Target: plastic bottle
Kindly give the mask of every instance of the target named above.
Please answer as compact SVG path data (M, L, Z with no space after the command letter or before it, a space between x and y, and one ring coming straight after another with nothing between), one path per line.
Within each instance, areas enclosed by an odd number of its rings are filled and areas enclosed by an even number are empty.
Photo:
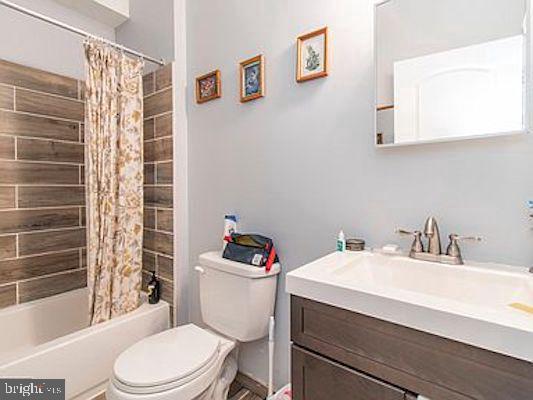
M226 215L224 219L224 225L223 246L223 251L231 237L232 234L237 232L237 219L236 215Z
M346 251L346 239L343 230L341 230L338 235L337 239L337 243L336 247L337 251L342 252Z
M156 304L159 302L160 298L160 284L159 279L156 277L155 270L152 274L152 275L151 279L147 285L148 293L149 304Z

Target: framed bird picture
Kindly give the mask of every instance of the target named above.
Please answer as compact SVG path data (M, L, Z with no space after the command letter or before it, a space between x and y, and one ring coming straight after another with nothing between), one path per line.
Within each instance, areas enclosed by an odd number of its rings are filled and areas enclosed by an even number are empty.
M297 82L303 82L319 78L326 77L328 74L328 27L323 28L301 36L297 40Z

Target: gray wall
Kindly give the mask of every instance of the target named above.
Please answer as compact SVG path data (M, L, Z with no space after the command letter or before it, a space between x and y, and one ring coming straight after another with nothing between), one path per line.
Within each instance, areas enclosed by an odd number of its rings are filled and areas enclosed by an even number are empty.
M116 28L116 37L118 42L154 57L159 58L163 58L167 64L174 60L174 39L173 0L130 0L130 19ZM152 63L146 63L145 72L153 71L157 69L157 65Z
M71 77L78 78L84 78L83 38L59 28L17 12L0 5L0 59L6 60ZM115 36L113 29L97 21L84 16L51 0L15 0L15 3L77 27L99 36L114 40Z
M428 215L435 215L441 223L441 231L483 235L485 239L481 244L464 244L466 258L527 265L533 263L533 232L527 218L526 200L533 197L533 136L523 136L389 149L374 148L373 107L372 0L261 0L244 2L240 0L189 0L187 4L188 48L188 112L190 223L190 262L192 267L201 252L220 247L224 212L238 212L243 230L263 233L275 238L285 272L334 250L336 233L343 228L348 235L365 238L373 247L396 241L408 248L410 240L398 238L393 232L396 227L420 228ZM297 35L329 25L331 37L331 72L328 78L301 84L295 82L295 42ZM244 105L238 102L238 62L262 52L266 57L267 97ZM276 384L282 385L288 379L289 306L282 275L280 282L277 303ZM194 103L194 77L216 68L222 71L223 98L201 105ZM244 345L241 354L241 370L266 381L267 349L265 342ZM194 278L190 284L193 320L200 321L197 282Z
M16 3L97 35L117 42L157 57L163 57L168 63L174 59L173 0L130 0L130 19L116 29L116 35L114 29L51 0L15 0ZM25 65L76 78L84 78L83 38L41 21L36 20L4 7L0 6L0 33L3 38L0 42L0 58ZM151 71L157 68L155 64L147 63L145 71Z

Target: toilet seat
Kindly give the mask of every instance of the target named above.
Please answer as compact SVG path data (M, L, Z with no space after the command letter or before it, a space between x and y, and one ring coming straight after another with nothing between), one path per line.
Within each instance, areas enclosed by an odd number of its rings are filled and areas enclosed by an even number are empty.
M210 375L209 370L217 367L223 338L215 334L191 324L168 330L142 340L131 347L119 356L115 362L113 384L118 389L126 393L135 394L153 394L181 387L203 375Z

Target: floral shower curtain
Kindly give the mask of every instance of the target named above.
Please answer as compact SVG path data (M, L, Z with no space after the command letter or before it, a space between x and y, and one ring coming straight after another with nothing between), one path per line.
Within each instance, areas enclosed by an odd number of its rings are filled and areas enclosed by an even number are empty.
M86 68L86 115L85 119L86 141L86 183L87 195L88 281L91 324L97 324L138 308L140 297L142 267L143 213L143 127L142 61L129 58L114 48L100 41L91 39L85 42Z

